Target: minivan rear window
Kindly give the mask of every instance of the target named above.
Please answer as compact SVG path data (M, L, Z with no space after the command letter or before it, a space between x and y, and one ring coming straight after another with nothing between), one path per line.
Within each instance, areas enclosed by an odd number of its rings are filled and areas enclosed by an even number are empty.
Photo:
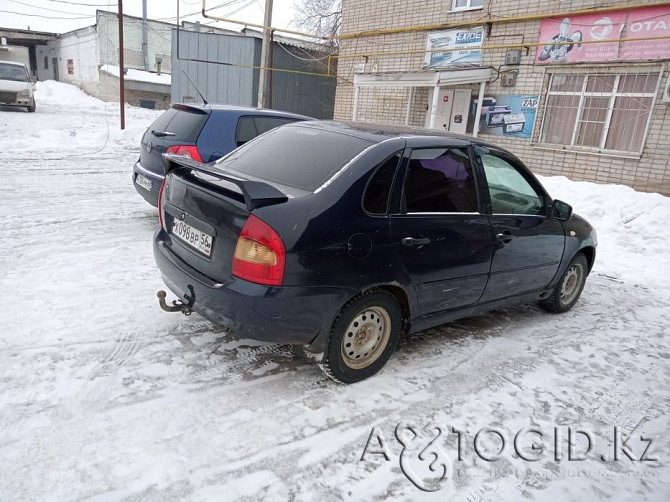
M219 168L231 172L304 190L313 191L329 179L348 162L373 143L363 139L336 132L313 128L287 125L273 130L261 137L244 145L217 162Z
M150 126L149 131L164 132L169 132L175 134L166 138L172 141L189 142L195 142L209 117L209 114L200 113L193 111L189 111L182 109L175 109L173 108L168 110L155 120L153 124Z

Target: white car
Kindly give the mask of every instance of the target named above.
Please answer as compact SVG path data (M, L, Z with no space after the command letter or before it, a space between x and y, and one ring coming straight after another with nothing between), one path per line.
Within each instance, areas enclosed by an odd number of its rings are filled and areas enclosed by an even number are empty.
M34 83L26 66L24 63L9 61L0 61L0 105L17 106L26 107L29 112L35 112L36 106L34 95Z

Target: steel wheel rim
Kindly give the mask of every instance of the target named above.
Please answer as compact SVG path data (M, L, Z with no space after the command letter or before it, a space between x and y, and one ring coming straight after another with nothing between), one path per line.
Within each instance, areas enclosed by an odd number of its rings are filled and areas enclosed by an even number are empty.
M571 266L566 273L561 285L560 300L562 304L566 305L572 302L576 297L580 290L581 284L583 281L584 272L581 264L576 263Z
M344 362L350 369L362 369L368 367L380 357L388 343L391 331L391 320L387 311L383 307L375 306L362 310L352 319L344 333L341 344L341 355Z

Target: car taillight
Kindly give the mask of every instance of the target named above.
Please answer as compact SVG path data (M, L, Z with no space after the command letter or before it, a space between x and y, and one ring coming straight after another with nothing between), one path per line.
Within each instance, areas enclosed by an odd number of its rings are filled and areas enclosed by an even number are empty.
M169 147L166 151L166 153L185 156L202 163L202 159L196 146L194 145L174 145Z
M232 272L234 276L253 282L268 285L282 285L285 263L285 248L280 236L269 225L251 214L239 235L234 254Z
M158 209L159 223L161 227L161 228L165 228L164 224L164 220L162 204L162 199L165 188L167 175L163 179L159 192L158 199Z

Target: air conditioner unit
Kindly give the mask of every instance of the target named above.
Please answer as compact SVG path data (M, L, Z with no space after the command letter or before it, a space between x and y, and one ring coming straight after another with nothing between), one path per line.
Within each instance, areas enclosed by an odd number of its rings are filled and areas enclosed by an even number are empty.
M670 103L670 76L669 74L667 81L666 81L663 89L662 102L669 103Z
M505 65L519 65L521 61L521 49L507 49L505 57Z
M516 71L510 71L501 73L500 78L500 85L503 87L512 87L516 85L517 73Z

